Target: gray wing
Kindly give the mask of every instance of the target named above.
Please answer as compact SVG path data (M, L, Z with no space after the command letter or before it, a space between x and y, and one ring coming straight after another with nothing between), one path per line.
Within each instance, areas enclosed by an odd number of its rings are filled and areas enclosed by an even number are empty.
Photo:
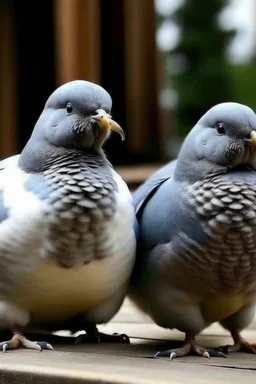
M160 169L156 172L133 193L133 201L135 208L135 210L137 217L141 215L143 208L149 200L163 183L171 178L174 172L177 160L174 160L169 163Z
M134 201L138 223L137 228L137 237L139 241L139 245L144 249L151 249L160 244L169 244L175 238L180 243L186 242L185 238L192 239L198 243L203 243L207 237L204 224L190 208L184 192L181 194L180 183L173 179L173 175L177 161L173 161L158 171L134 193Z

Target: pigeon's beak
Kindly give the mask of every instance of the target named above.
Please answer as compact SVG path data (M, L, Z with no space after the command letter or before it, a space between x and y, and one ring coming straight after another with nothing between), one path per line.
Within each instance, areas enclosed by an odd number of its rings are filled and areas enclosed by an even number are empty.
M256 131L251 131L251 135L250 133L251 138L248 140L249 144L253 147L256 147Z
M118 123L115 122L107 112L102 109L98 109L97 111L96 109L96 115L93 115L92 117L97 123L100 127L101 128L108 130L112 130L120 134L122 140L125 140L125 135L123 130Z

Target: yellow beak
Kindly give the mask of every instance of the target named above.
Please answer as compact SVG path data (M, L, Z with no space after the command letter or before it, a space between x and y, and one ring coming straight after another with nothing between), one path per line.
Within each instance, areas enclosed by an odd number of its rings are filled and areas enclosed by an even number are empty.
M256 131L252 131L251 134L251 140L250 138L249 142L252 146L256 147Z
M96 121L100 127L105 129L108 130L112 130L120 134L122 140L125 140L125 135L123 130L118 123L115 122L107 112L102 109L98 109L96 112L97 114L92 116L93 119L96 120Z

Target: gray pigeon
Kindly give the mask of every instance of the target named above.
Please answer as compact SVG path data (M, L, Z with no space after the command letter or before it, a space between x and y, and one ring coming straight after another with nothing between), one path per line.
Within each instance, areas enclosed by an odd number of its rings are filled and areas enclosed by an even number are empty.
M225 357L226 353L241 350L256 354L256 345L250 345L240 335L240 331L249 325L253 318L256 299L256 132L256 115L249 107L235 103L222 103L211 108L198 122L185 139L177 158L158 171L136 190L133 197L136 210L138 238L137 247L137 256L129 294L132 300L160 326L169 329L177 329L186 334L184 345L180 348L157 352L156 357L179 357L194 353L203 357L218 356ZM235 345L208 350L198 344L195 338L202 330L214 322L218 322L231 333Z
M125 297L129 278L134 264L136 241L133 227L135 218L132 197L125 182L114 170L101 149L111 130L118 132L124 140L124 131L110 116L112 101L110 96L101 86L85 81L77 80L62 85L50 96L26 146L20 154L3 160L0 164L0 262L1 266L0 283L0 328L12 330L13 336L11 340L2 342L0 346L3 351L20 347L35 349L53 349L47 342L33 342L24 337L22 331L26 327L37 328L51 323L64 322L78 315L82 316L84 327L93 333L97 333L96 324L108 322L118 311Z

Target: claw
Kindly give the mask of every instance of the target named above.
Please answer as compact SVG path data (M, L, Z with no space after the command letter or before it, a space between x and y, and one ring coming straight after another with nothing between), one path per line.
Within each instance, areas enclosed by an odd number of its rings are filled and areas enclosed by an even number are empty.
M41 350L49 350L54 351L54 349L51 344L48 343L44 341L42 342L41 342L36 343L40 346Z
M0 348L2 348L2 351L5 352L9 349L14 349L23 348L35 350L42 352L43 349L53 350L52 346L46 342L34 342L28 339L19 331L15 330L14 332L13 330L13 336L10 340L0 343Z
M220 348L215 349L216 352L216 349L219 353L219 356L224 357L223 354L228 354L236 352L243 352L247 353L256 354L256 350L255 345L252 345L242 339L232 345L228 345L219 347Z
M227 358L224 353L219 351L218 353L217 351L217 357Z
M217 348L214 348L213 351L222 352L223 354L228 355L230 351L229 350L229 346L227 345L223 346L221 346Z
M159 351L155 354L155 358L160 357L166 357L170 358L170 356L173 351L171 350L167 350L163 351Z
M218 357L227 358L223 352L222 352L221 348L216 348L218 349L210 349L208 350L210 357Z
M167 357L171 360L174 360L172 359L191 355L197 355L206 358L211 359L209 358L213 356L216 357L222 357L226 358L222 350L223 349L217 348L207 350L199 344L196 342L195 337L193 334L186 334L185 342L183 346L179 348L174 349L170 349L162 351L159 351L155 354L155 358L162 357Z

